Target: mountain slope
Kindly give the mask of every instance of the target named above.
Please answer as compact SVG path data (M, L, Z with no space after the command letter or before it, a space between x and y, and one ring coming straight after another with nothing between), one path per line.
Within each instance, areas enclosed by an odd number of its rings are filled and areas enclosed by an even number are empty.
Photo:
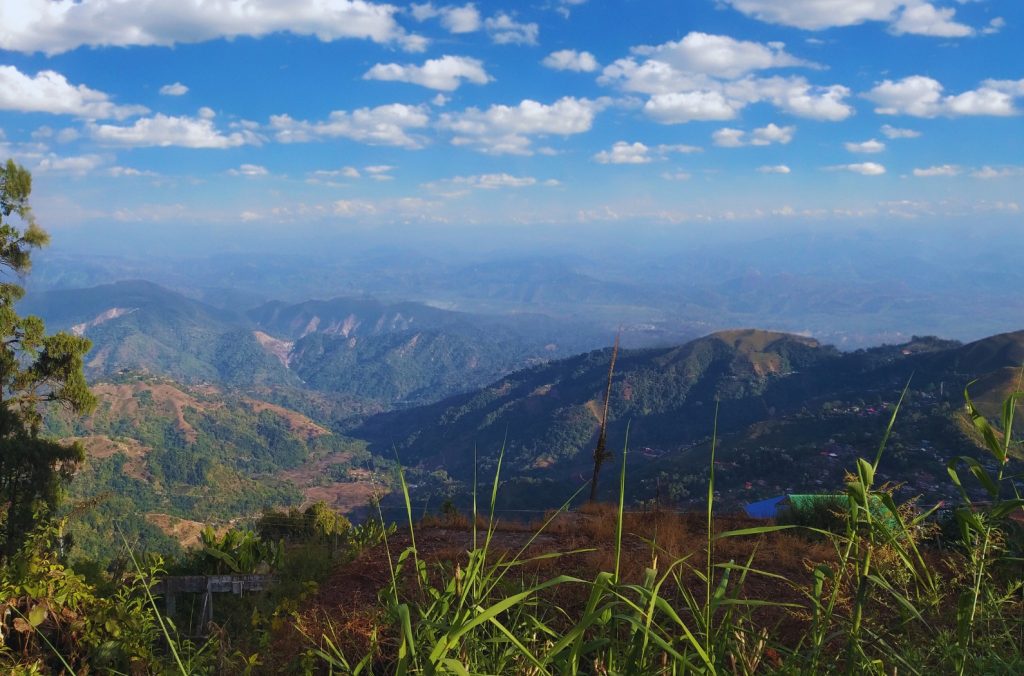
M717 421L721 456L733 469L738 485L722 484L743 493L744 481L768 480L765 490L806 490L842 482L842 469L858 455L872 455L903 386L911 379L911 388L891 443L891 463L909 469L910 487L933 495L941 489L932 477L944 475L944 462L954 455L978 451L962 420L962 388L977 377L972 393L992 413L998 412L998 402L1019 381L1007 379L1024 353L1024 332L996 336L967 345L925 337L904 344L843 353L804 337L761 331L723 331L672 349L623 351L616 365L610 408L609 445L616 451L624 441L628 424L630 448L644 460L632 471L631 496L649 498L670 486L677 496L687 493L679 487L703 480L709 451L707 442ZM509 491L521 503L565 496L589 476L611 351L604 349L511 374L482 389L428 406L377 415L353 432L381 452L396 447L403 462L426 469L442 468L462 482L472 476L474 451L481 470L493 469L498 450L504 447L503 473L524 492Z
M473 445L477 445L482 455L493 455L508 434L506 450L514 467L522 470L544 468L556 463L583 463L599 426L601 400L606 384L610 350L600 350L512 374L482 390L426 407L372 417L356 434L383 446L395 441L405 461L437 464L458 475L471 463ZM671 444L708 434L713 423L715 397L724 400L720 418L735 426L765 414L764 392L789 373L839 357L836 351L804 337L760 331L734 331L711 335L676 348L623 351L617 363L611 402L610 425L613 433L620 433L627 421L633 420L631 435L637 445ZM741 400L751 405L733 405Z
M183 383L213 383L235 387L279 387L316 390L389 406L406 402L429 402L488 383L506 372L590 346L594 335L581 326L538 315L490 316L448 311L417 303L387 304L364 298L347 298L291 304L268 302L244 314L206 304L147 282L129 281L85 289L49 291L32 295L20 306L24 312L41 315L51 330L65 330L89 337L95 345L87 358L86 373L94 381L127 371L166 376Z
M124 369L167 376L186 383L219 382L233 385L294 384L298 379L262 349L257 341L244 327L243 318L229 311L220 310L145 281L126 281L87 289L57 290L29 296L20 307L21 311L42 316L49 330L65 330L88 337L94 343L86 361L86 374L93 380L113 375Z
M367 482L374 478L365 471L368 457L361 445L334 434L301 413L267 401L210 386L187 387L165 379L130 376L93 385L99 404L95 413L77 420L60 411L50 411L46 420L48 433L58 438L79 441L85 446L87 459L70 484L71 499L90 506L72 519L72 530L81 547L104 557L101 533L109 531L113 520L132 535L165 549L167 544L157 528L169 518L218 523L254 517L264 509L292 505L315 498L328 500L343 508L361 507L367 501ZM346 480L323 482L334 473ZM341 471L354 466L356 474Z
M435 401L448 395L481 386L514 369L573 352L588 342L577 326L538 315L492 316L449 311L418 303L387 304L371 299L341 298L292 304L270 302L247 313L257 329L254 334L262 346L302 379L307 386L324 391L342 392L362 398L397 403Z

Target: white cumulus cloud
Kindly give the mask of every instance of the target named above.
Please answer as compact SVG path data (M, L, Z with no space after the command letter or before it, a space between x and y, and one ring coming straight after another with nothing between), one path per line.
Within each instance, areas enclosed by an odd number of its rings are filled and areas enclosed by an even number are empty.
M720 91L694 91L657 94L651 97L644 105L644 112L654 120L664 124L676 124L694 121L721 121L733 119L745 104L726 98Z
M743 130L732 128L721 128L712 133L712 138L715 145L722 147L734 148L743 146L745 133Z
M814 65L788 54L781 43L761 43L734 39L728 36L696 32L690 32L680 40L667 42L656 46L638 46L630 50L635 54L670 66L685 73L697 73L722 78L736 78L754 71L773 68Z
M1014 98L1024 95L1024 88L1018 89L1018 81L990 80L983 81L979 88L954 95L945 95L943 85L933 78L915 74L896 81L886 79L864 95L876 104L875 112L888 115L900 114L928 118L944 115L949 116L1008 116L1016 113Z
M886 170L884 166L880 164L872 162L866 162L862 163L857 163L836 165L826 168L834 171L848 171L867 176L875 176L885 174Z
M597 113L608 104L602 100L593 100L566 96L549 105L528 99L516 105L495 104L483 110L473 107L457 113L445 113L440 118L439 127L453 133L452 144L472 147L483 152L494 154L533 154L531 136L558 135L564 136L582 133L590 130Z
M436 7L430 2L421 4L412 4L409 11L416 20L421 22L430 19L439 18L443 27L451 33L456 34L470 33L480 30L482 24L480 14L473 3L459 6L450 6Z
M427 44L422 37L408 34L396 21L397 6L362 0L291 0L286 3L260 0L55 0L19 0L0 4L0 49L23 52L43 52L52 56L84 46L163 46L245 36L258 37L284 31L299 35L312 35L323 41L347 38L367 39L381 44L397 44L410 51L421 51Z
M161 95L170 96L181 96L187 93L189 89L187 86L179 82L173 82L175 83L165 85L159 88L159 92Z
M210 118L179 116L169 116L162 114L157 114L151 117L141 118L129 126L123 126L102 124L89 126L92 138L106 144L140 147L157 146L163 147L174 146L190 148L213 148L220 149L252 144L259 144L262 140L260 136L249 130L242 130L229 133L223 133L217 129Z
M396 63L376 64L363 75L363 79L406 82L441 91L455 91L464 81L476 84L485 84L491 80L479 59L460 56L445 55L439 58L427 60L421 67L412 64L402 65Z
M629 143L621 141L615 143L610 150L601 151L594 155L594 160L602 164L643 164L653 161L649 154L649 147L644 144L639 142Z
M912 34L937 37L966 37L974 34L975 30L955 20L955 8L939 8L923 0L723 0L739 11L763 22L786 25L809 30L821 30L826 28L852 26L871 21L887 23L894 34Z
M539 27L537 23L521 23L514 20L509 14L503 12L485 20L484 25L493 42L497 44L513 44L536 45L538 41Z
M970 175L975 178L984 179L996 179L1017 176L1024 176L1024 166L1010 166L994 167L986 165L983 167L973 170Z
M505 173L492 173L472 176L458 176L450 179L450 183L470 186L479 189L518 188L533 186L538 184L538 180L531 176L516 176Z
M565 70L579 72L592 72L598 69L599 65L594 55L586 51L580 51L569 49L554 52L548 55L541 63L547 67L557 70Z
M773 144L787 144L791 141L796 130L795 126L780 127L772 122L764 127L754 129L749 135L743 130L731 128L723 128L713 132L712 139L716 146L734 148L748 145L755 146L765 146Z
M662 144L652 147L640 142L629 143L624 141L620 141L613 144L611 149L598 152L592 158L600 164L645 164L657 159L663 159L670 153L688 154L701 152L703 148L682 144Z
M946 177L955 176L961 173L960 167L949 164L945 164L924 168L915 168L912 173L916 177Z
M413 149L422 147L424 140L410 132L426 127L430 120L426 106L415 106L395 103L371 108L362 108L351 111L332 111L325 122L313 122L296 120L286 114L271 116L270 124L278 141L287 143L294 142L306 142L328 138L344 138L371 145L389 145Z
M853 153L872 154L883 152L886 148L885 143L879 141L875 139L870 139L863 142L846 142L844 146L846 150Z
M777 165L767 165L759 167L757 171L761 173L772 174L787 174L791 173L791 169L786 165L781 164Z
M243 164L236 169L232 169L228 171L229 174L237 176L252 177L261 177L269 175L269 171L264 167L260 165L250 164Z
M893 127L893 126L886 124L881 127L881 133L890 139L917 138L921 136L921 132L910 129Z
M61 157L53 154L49 154L39 160L33 170L42 173L68 173L76 175L85 175L94 171L105 163L105 159L101 156L93 154Z
M147 107L132 105L118 105L112 102L107 94L82 85L73 85L61 74L52 70L43 70L32 76L23 73L13 66L0 66L0 110L62 114L95 119L111 118L120 119L148 112ZM4 21L0 17L0 26Z
M106 170L108 175L115 178L130 177L154 177L159 175L155 172L150 170L141 170L136 168L121 166L112 166Z
M968 37L975 33L974 28L954 21L955 9L951 8L940 9L926 2L917 4L909 4L904 7L898 18L891 26L892 33L901 34L906 33L937 37Z

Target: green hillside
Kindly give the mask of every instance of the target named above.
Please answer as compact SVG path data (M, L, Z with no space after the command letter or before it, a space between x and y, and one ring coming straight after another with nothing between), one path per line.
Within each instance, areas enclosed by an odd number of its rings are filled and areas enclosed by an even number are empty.
M28 297L20 307L25 312L40 315L50 327L85 335L94 343L86 364L86 375L93 381L114 376L125 370L169 377L186 384L214 383L225 387L312 390L352 400L354 407L433 402L455 393L479 387L512 370L576 352L594 343L594 332L580 325L531 314L504 316L478 315L444 310L417 303L388 304L369 299L342 298L293 304L271 301L244 314L204 303L147 282L128 281L86 289L49 291Z
M93 415L76 421L58 413L47 417L47 428L52 436L83 441L88 458L71 483L71 501L89 506L72 519L72 533L85 553L100 557L113 520L152 550L172 549L182 533L171 526L179 520L220 524L253 518L266 508L299 504L312 498L326 476L347 477L340 488L318 496L348 509L365 504L369 492L361 484L374 478L364 472L374 466L361 446L334 434L300 413L256 398L210 386L188 387L163 379L128 375L92 386L100 404ZM348 466L357 470L355 475L340 471ZM319 466L318 477L309 473ZM359 496L353 506L351 495Z
M722 479L735 504L746 495L812 488L842 481L843 461L872 451L907 379L914 377L892 445L892 467L910 471L909 489L938 495L935 478L944 474L944 462L955 454L976 452L976 443L962 422L962 390L969 380L980 378L971 390L980 402L995 402L1006 393L1007 377L1024 341L1024 333L1001 335L967 345L931 338L917 338L905 344L844 353L801 336L751 330L719 332L676 348L621 352L617 362L610 400L609 443L617 450L624 443L627 423L636 466L630 488L633 500L671 495L674 501L693 497L684 485L703 481L717 402L721 459L730 466L733 480ZM484 467L492 466L498 450L504 446L506 472L523 487L520 495L511 487L504 494L517 504L540 500L550 506L589 477L611 351L604 349L511 374L478 391L427 406L376 415L353 432L381 453L395 446L404 463L444 469L462 482L471 477L475 448Z
M220 310L145 281L126 281L87 289L60 290L29 296L19 307L23 312L40 315L53 330L66 330L88 337L94 344L86 362L86 375L93 380L109 377L125 369L166 376L185 383L214 382L238 386L297 383L297 378L261 347L253 335L244 328L243 318L229 311Z

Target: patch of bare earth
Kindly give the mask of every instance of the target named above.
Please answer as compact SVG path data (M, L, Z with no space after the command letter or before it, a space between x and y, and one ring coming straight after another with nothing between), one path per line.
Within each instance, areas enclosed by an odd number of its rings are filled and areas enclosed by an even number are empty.
M140 381L136 382L116 384L110 383L101 383L92 388L93 393L103 402L110 402L109 416L132 419L140 415L140 394L147 391L152 398L153 404L159 413L175 418L178 426L188 443L195 443L197 436L196 432L185 418L185 410L190 408L202 411L223 406L219 403L200 401L190 394L167 383L151 383Z
M149 475L146 467L145 458L153 450L134 439L127 438L115 439L102 435L92 435L80 437L71 437L67 441L77 441L82 443L85 449L87 458L103 459L111 457L117 453L124 453L128 459L123 468L124 475L143 481L148 481Z
M261 346L274 356L286 367L288 367L291 359L291 352L294 346L294 342L290 341L280 340L261 331L254 331L253 335Z
M200 536L201 531L205 528L205 524L196 521L185 519L162 513L146 513L146 520L158 527L162 532L174 539L186 549L198 546L201 541Z
M329 467L336 465L343 465L351 461L351 453L339 452L305 464L296 468L280 472L279 476L297 486L304 495L304 507L319 501L323 501L336 510L347 513L367 505L372 498L378 497L387 491L369 470L349 467L348 472L349 480L323 485L323 479Z
M246 399L245 403L257 414L265 411L269 411L275 414L285 421L290 431L304 436L308 439L312 439L330 434L331 432L313 421L305 415L277 405L253 399Z

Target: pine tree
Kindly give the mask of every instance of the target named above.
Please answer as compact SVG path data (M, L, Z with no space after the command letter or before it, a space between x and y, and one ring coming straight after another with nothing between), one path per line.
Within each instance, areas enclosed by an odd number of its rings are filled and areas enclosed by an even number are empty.
M14 305L24 296L24 287L19 283L29 271L31 250L47 245L49 236L36 222L28 201L31 190L31 174L11 159L0 170L0 560L8 557L18 549L40 518L58 504L62 489L84 457L82 445L62 443L42 437L43 410L48 406L59 406L76 413L89 413L95 406L95 399L88 389L83 372L83 358L92 345L87 339L62 332L47 336L42 319L34 316L19 317Z

